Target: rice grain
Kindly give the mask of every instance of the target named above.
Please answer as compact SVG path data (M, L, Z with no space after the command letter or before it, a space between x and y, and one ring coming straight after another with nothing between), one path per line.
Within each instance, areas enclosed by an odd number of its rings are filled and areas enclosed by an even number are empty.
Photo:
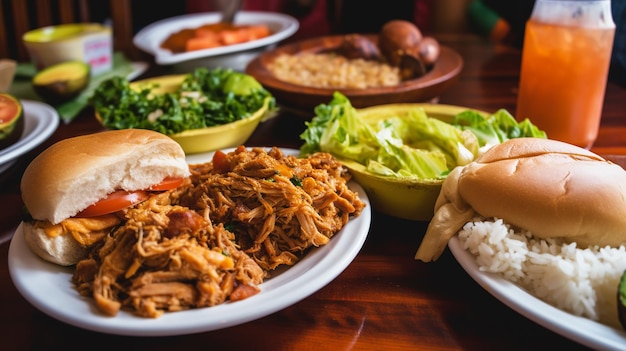
M622 328L617 315L617 305L616 296L620 278L626 267L626 249L623 245L617 248L595 246L584 249L577 248L575 243L567 243L552 239L541 239L534 237L532 233L514 228L499 219L477 218L465 225L458 235L465 249L474 255L481 271L495 273L514 283L545 302L572 314L588 318L621 330Z

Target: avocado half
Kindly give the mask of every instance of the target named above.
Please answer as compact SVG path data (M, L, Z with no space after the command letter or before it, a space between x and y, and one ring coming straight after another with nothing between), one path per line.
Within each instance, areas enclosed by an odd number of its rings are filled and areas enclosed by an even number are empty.
M33 87L36 93L45 101L54 105L66 102L78 96L88 85L90 81L90 66L86 63L82 61L67 61L46 68L35 75L32 81Z
M20 100L14 96L6 93L0 93L0 150L5 148L17 142L21 137L24 127L23 107Z

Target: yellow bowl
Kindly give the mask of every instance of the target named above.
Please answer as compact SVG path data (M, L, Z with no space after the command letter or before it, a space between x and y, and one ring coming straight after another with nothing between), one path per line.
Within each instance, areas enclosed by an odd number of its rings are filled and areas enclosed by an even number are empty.
M366 192L373 208L379 212L392 216L405 219L419 221L429 221L434 213L434 206L444 180L410 180L378 175L368 172L365 166L354 161L341 159L342 163L350 170L354 180L360 184ZM451 124L455 115L470 108L449 105L413 103L409 104L396 104L382 105L359 109L356 112L367 121L372 123L395 116L401 116L411 110L422 107L429 117L435 118ZM487 112L477 111L487 117Z
M250 116L244 119L222 125L184 131L176 134L168 135L174 140L181 145L186 154L192 154L213 151L224 148L236 147L244 144L251 135L262 120L267 116L269 109L270 98L265 100L264 105ZM151 92L154 94L159 94L171 92L178 88L186 76L185 74L179 75L170 75L146 79L134 82L129 85L134 89L139 89L143 86L149 85L158 84L158 87L154 87ZM97 119L102 122L100 115L96 113Z
M113 65L113 48L111 28L97 23L72 23L53 26L42 27L25 33L22 38L30 57L38 70L66 61L81 61L90 64L92 76L111 70Z
M266 99L264 105L252 115L245 119L222 125L186 131L169 136L180 144L186 154L190 154L214 151L219 149L239 146L244 144L252 134L268 111L269 103L269 99Z

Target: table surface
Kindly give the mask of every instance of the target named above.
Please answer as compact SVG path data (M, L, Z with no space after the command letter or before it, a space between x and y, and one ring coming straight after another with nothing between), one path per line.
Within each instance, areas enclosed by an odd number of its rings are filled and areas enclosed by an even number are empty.
M426 228L426 223L401 220L377 213L373 213L372 224L365 245L347 269L329 284L300 302L263 318L233 327L204 333L179 336L143 338L102 334L67 325L48 316L31 306L17 291L10 277L7 260L10 236L20 222L22 204L19 189L19 180L25 166L42 149L63 138L102 130L91 114L84 114L68 125L62 124L47 142L23 157L0 178L0 237L4 238L0 246L0 337L2 349L29 350L92 347L162 350L208 348L266 350L405 350L409 349L456 350L581 349L585 347L545 328L515 312L493 297L470 278L447 250L438 261L431 263L416 261L413 257ZM519 50L495 46L481 38L463 35L441 35L438 40L461 54L464 59L464 68L456 83L438 99L438 103L463 106L489 111L501 108L514 112L521 54ZM623 165L626 152L626 88L608 83L599 138L592 150ZM305 128L303 116L284 110L279 116L261 124L246 145L261 146L300 147L299 133Z

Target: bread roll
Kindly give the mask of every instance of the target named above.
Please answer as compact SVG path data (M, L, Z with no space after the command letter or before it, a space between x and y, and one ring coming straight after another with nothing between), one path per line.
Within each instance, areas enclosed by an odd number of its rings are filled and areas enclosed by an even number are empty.
M108 131L66 139L52 145L35 158L26 169L21 180L21 190L23 202L33 218L39 220L49 220L54 225L72 216L116 190L125 190L130 191L146 189L168 177L181 178L190 175L184 152L178 143L161 133L138 129Z
M492 148L469 165L455 168L445 180L435 206L435 214L414 258L424 261L436 260L445 249L449 239L459 231L463 225L477 215L487 218L495 217L519 228L528 230L540 238L553 238L576 243L578 247L584 248L592 245L616 247L626 242L626 171L619 166L587 150L568 144L552 140L532 138L521 138L510 140Z
M47 235L43 229L34 227L32 222L23 222L22 229L26 243L33 252L40 257L49 262L64 266L74 265L81 259L87 256L88 252L88 247L82 245L70 235L60 235L53 237Z

